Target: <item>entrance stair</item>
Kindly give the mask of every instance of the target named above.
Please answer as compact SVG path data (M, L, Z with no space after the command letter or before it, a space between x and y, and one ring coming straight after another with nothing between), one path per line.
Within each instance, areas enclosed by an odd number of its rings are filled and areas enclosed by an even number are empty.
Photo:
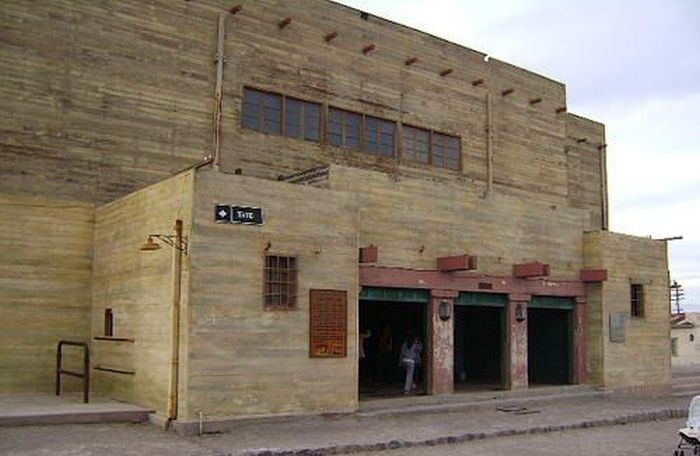
M19 394L15 395L3 394L0 398L0 426L46 425L57 424L113 423L120 422L130 423L148 421L149 415L154 410L101 398L90 398L90 403L83 403L81 394L66 394L59 397L51 395Z
M696 366L678 367L672 368L672 392L674 396L681 397L700 395L700 365Z
M398 398L369 400L361 401L357 415L362 416L371 416L394 415L416 413L438 413L456 411L468 411L497 406L510 406L533 401L555 401L564 399L589 398L605 398L609 393L599 388L588 385L566 385L564 386L536 386L521 390L503 391L489 391L456 393L444 396L406 396Z

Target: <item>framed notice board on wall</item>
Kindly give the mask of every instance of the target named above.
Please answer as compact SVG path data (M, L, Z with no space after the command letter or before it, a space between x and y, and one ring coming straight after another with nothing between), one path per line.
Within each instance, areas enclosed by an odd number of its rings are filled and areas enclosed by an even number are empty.
M311 358L343 358L347 356L347 292L338 290L310 290L310 326L309 337Z

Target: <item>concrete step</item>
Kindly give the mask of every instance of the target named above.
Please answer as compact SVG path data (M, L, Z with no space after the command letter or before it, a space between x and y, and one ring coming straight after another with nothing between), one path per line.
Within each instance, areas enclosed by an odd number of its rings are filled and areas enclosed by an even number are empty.
M449 411L466 411L501 405L521 404L533 401L544 401L586 397L595 398L605 397L609 393L596 387L585 385L571 385L567 386L539 387L522 390L457 393L445 396L412 396L389 399L381 399L361 402L357 416L368 416L395 415L410 413L439 413Z
M681 393L689 395L700 395L700 382L688 384L680 385L673 385L672 390L673 393Z
M148 421L149 417L153 410L129 404L103 399L98 399L87 404L77 401L69 395L64 397L33 395L1 395L0 400L0 426L44 425L61 424L83 424L90 423L141 422Z
M685 367L681 368L677 367L672 369L672 379L676 379L688 377L696 377L700 378L700 368L696 367Z
M685 385L696 384L700 384L700 376L696 377L686 377L676 378L672 379L672 385L674 386L678 385L680 386Z

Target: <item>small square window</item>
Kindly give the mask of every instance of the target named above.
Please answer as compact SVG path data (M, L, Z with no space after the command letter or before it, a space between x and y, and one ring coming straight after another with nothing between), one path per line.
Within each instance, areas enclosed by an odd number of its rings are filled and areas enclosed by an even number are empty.
M270 256L265 256L264 285L263 291L265 308L269 310L288 310L297 308L297 261L295 257Z
M643 285L639 284L630 284L630 293L631 317L636 318L644 318L644 292Z

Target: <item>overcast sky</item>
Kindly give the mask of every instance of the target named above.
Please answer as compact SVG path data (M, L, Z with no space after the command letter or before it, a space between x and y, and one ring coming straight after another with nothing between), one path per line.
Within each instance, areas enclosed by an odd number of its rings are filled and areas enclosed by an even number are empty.
M700 0L425 0L339 0L345 4L411 26L566 83L570 111L605 123L607 132L611 230L643 236L662 237L682 235L684 240L670 242L670 275L686 288L685 310L700 311Z

